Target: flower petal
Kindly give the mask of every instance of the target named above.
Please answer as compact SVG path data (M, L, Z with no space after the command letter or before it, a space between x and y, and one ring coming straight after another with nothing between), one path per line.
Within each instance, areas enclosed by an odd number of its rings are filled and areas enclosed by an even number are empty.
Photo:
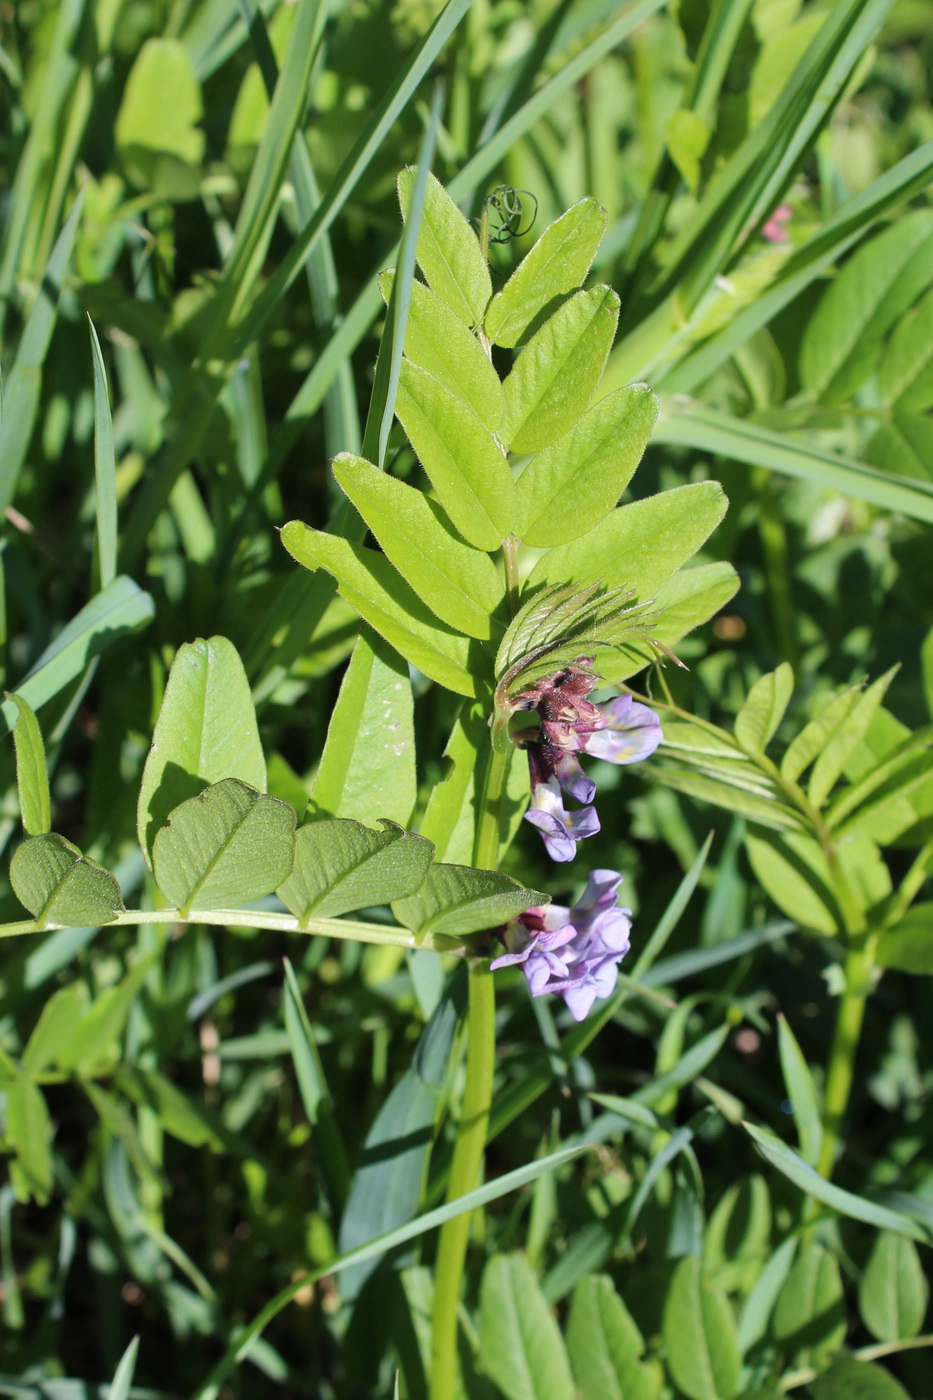
M646 758L654 752L664 737L658 717L649 707L634 702L631 695L625 694L598 707L606 723L606 727L587 735L583 745L584 753L617 764L629 764Z

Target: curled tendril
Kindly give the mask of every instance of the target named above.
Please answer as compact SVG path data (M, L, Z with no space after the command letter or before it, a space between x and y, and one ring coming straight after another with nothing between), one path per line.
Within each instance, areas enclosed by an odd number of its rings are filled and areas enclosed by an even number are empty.
M537 219L538 203L536 197L529 191L515 189L507 185L500 185L489 194L484 202L489 224L489 242L503 244L530 231ZM526 211L522 196L533 204L530 220L526 226L522 226Z

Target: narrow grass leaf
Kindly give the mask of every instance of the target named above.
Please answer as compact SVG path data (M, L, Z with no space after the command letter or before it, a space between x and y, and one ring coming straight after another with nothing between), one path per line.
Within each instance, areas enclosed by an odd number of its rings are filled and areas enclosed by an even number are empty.
M205 910L234 907L273 892L291 873L294 858L295 812L288 804L266 796L235 778L226 778L177 806L169 815L166 824L155 835L152 854L154 875L161 891L183 913L196 903Z
M134 1374L140 1339L137 1334L132 1340L121 1358L108 1391L107 1400L128 1400Z
M819 1159L823 1133L820 1104L810 1068L785 1017L778 1015L778 1036L779 1054L786 1093L792 1109L802 1157L810 1165L815 1167Z
M796 1153L770 1133L746 1122L743 1126L769 1162L801 1190L840 1214L907 1237L920 1243L931 1244L930 1233L920 1224L906 1215L883 1206L836 1186L820 1175Z
M97 333L89 316L88 323L91 340L94 373L95 466L98 567L100 588L105 588L116 577L117 522L116 467L113 436L113 427L105 365Z
M309 1123L315 1131L328 1193L336 1215L342 1214L349 1193L351 1176L345 1145L333 1112L333 1103L299 985L290 961L284 958L285 980L283 996L286 1030L303 1104Z
M409 1067L388 1096L368 1132L340 1225L338 1247L342 1255L411 1220L418 1208L425 1169L434 1136L434 1128L446 1080L454 1038L465 1004L465 980L459 968L423 1031ZM352 1300L379 1262L375 1257L346 1271L343 1283L344 1298Z
M632 977L638 980L648 971L666 945L670 937L675 930L697 886L707 861L715 833L710 831L691 866L682 877L674 894L644 947L641 951L632 970Z
M16 761L16 776L20 810L24 831L27 836L36 836L48 832L51 826L51 808L48 771L42 735L34 711L21 695L5 692L5 699L14 703L18 711L13 733Z
M910 481L851 460L818 446L745 420L739 420L719 411L695 405L675 413L664 412L664 405L654 435L655 442L687 446L801 479L928 523L933 523L933 484Z
M83 190L77 196L41 276L37 293L24 327L13 366L3 385L3 409L0 424L0 512L12 504L22 467L28 452L39 408L42 369L56 320L62 284L70 262L84 201Z
M394 417L404 344L406 339L415 269L416 249L424 215L424 204L442 107L443 87L437 84L429 117L422 140L418 167L410 193L406 222L400 246L398 276L393 279L375 372L371 400L362 442L362 456L372 458L382 470L385 466L389 437Z
M325 1275L335 1275L356 1264L376 1258L456 1217L479 1208L529 1183L569 1162L588 1150L588 1145L579 1145L557 1151L504 1175L421 1216L343 1255L290 1284L271 1300L244 1330L216 1365L208 1378L196 1393L194 1400L216 1400L221 1384L234 1367L249 1354L252 1343L299 1292Z

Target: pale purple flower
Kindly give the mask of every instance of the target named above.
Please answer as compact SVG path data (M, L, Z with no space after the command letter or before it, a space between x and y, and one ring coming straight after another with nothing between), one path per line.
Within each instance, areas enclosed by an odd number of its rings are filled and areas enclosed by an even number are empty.
M613 870L595 870L590 874L584 894L572 908L555 905L531 908L508 925L503 936L509 951L491 963L491 969L520 964L533 997L549 993L562 995L575 1021L583 1021L596 999L610 996L616 984L618 964L630 946L630 910L615 905L622 876Z
M634 763L650 756L659 745L663 736L658 716L646 706L635 702L630 694L624 694L596 707L605 726L587 734L582 745L583 753L619 765Z
M525 816L541 832L549 855L556 861L572 860L577 842L600 830L598 817L591 804L596 792L595 782L580 768L579 753L624 766L652 755L662 738L660 723L653 711L625 694L597 706L587 698L598 682L589 669L590 658L579 658L580 664L570 665L543 679L516 698L515 708L538 713L540 723L520 736L529 758L532 804ZM561 791L584 805L579 812L568 812L563 805Z
M565 862L573 859L577 841L595 834L600 828L599 818L594 808L588 805L573 813L565 811L557 778L553 777L538 784L533 790L531 807L525 814L525 819L537 827L541 833L549 856L556 862Z

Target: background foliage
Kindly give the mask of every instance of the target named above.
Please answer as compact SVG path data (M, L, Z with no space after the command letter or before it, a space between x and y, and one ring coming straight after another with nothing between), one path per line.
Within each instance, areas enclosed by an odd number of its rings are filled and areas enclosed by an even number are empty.
M743 585L724 613L677 648L688 667L637 682L709 724L706 754L685 718L655 765L600 772L602 832L586 844L590 862L625 872L640 991L611 1004L598 1038L501 977L490 1183L562 1146L599 1145L474 1218L462 1361L469 1396L612 1397L931 1396L929 1351L923 1350L933 1183L923 1149L929 1133L930 784L925 782L933 697L931 345L933 225L929 204L933 14L926 0L577 3L261 4L136 0L3 7L3 183L2 656L5 682L38 712L49 758L54 826L145 907L156 897L136 838L138 786L172 660L194 638L229 637L243 659L273 797L341 816L418 820L444 765L457 700L416 675L413 709L393 718L418 740L410 781L361 720L356 743L396 785L380 812L318 764L359 619L343 600L314 591L277 540L285 520L346 526L328 459L380 438L367 413L384 310L375 275L397 262L396 172L421 150L435 73L446 81L434 171L471 216L500 182L526 192L519 232L491 245L496 287L551 220L588 195L609 215L594 274L619 292L622 314L603 389L645 379L662 395L662 417L627 500L710 477L723 482L731 507L699 558L733 563ZM113 1378L131 1337L140 1336L134 1385L168 1394L392 1395L423 1396L434 1235L334 1275L333 1259L441 1200L463 1047L436 953L202 924L61 929L5 943L0 1004L8 1182L0 1190L1 1394L66 1397ZM814 1186L806 1170L820 1159L846 922L802 841L768 766L820 715L846 719L861 704L856 726L818 729L807 800L862 828L860 912L898 925L865 1017L835 1186ZM524 832L508 854L506 873L560 898L577 893ZM294 1295L235 1370L210 1373L270 1300L292 1283ZM0 752L0 832L11 855L20 838L13 742ZM397 426L382 446L403 480L416 466ZM106 375L113 403L112 450L101 408ZM19 921L23 908L4 884L3 917Z

